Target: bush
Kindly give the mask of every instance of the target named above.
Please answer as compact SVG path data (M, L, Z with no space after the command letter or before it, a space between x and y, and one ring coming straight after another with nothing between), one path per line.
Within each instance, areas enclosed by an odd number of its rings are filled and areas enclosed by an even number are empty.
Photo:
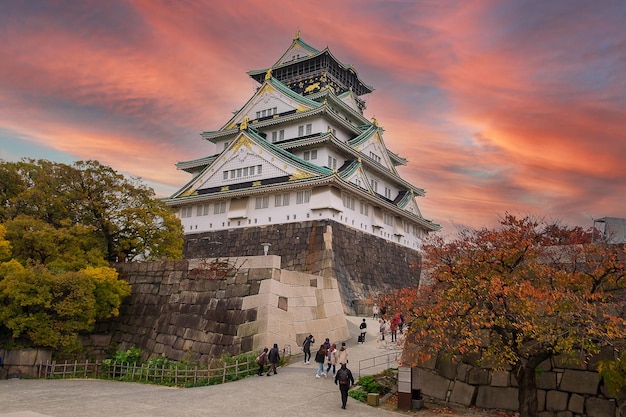
M380 384L376 381L375 376L365 376L361 377L358 381L358 385L360 385L363 390L367 393L376 393L380 394L380 388L381 388Z
M598 369L600 375L610 395L614 397L618 396L620 392L626 389L626 351L625 349L617 360L600 361Z
M349 396L357 400L357 401L364 402L367 400L368 392L367 392L361 388L357 388L350 390L348 393Z

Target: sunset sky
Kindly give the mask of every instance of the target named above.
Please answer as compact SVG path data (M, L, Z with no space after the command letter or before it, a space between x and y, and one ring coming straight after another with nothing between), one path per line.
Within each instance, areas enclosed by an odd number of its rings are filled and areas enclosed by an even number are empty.
M534 214L572 226L591 227L593 217L626 217L626 1L568 0L540 1L378 1L358 0L276 1L272 0L140 1L30 1L4 0L0 4L0 159L42 158L63 163L94 159L127 175L138 176L161 196L169 196L190 179L189 174L177 171L174 163L215 154L214 144L201 140L199 132L217 129L253 95L256 84L245 72L270 67L290 45L298 28L304 41L321 50L327 46L343 64L352 64L362 80L376 89L364 98L367 102L366 118L375 117L383 128L387 147L410 161L400 172L405 179L428 193L418 200L423 216L443 225L443 233L454 233L455 225L491 226L507 211L517 214Z

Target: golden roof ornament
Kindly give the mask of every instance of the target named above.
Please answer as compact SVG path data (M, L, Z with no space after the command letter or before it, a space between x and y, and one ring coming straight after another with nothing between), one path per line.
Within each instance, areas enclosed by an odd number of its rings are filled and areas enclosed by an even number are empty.
M242 121L240 125L240 131L246 130L248 126L249 118L248 116L245 116Z
M372 117L372 123L375 125L373 126L379 127L379 124L375 116Z
M298 28L294 37L294 40L296 40L300 39L300 29Z
M272 76L272 68L269 68L266 73L265 76L265 80L270 80Z

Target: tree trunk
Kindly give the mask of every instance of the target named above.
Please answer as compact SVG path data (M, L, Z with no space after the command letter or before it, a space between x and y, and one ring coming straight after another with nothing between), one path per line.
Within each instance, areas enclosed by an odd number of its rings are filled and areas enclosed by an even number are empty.
M536 380L536 369L542 362L550 357L550 354L543 353L532 357L514 367L514 373L518 382L519 387L518 391L519 411L520 417L538 417L538 404Z
M535 369L522 365L516 370L516 376L519 386L518 393L519 409L520 417L538 417L538 405Z

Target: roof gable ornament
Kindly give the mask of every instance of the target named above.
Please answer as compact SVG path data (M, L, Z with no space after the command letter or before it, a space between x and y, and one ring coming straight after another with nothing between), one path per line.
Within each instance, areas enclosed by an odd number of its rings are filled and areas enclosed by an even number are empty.
M265 76L265 80L270 80L272 76L272 68L269 68L266 73Z
M240 131L246 130L248 127L249 117L246 115L243 119L240 125Z
M375 116L372 116L372 122L374 126L378 128L379 126L379 124Z
M298 28L295 34L294 39L295 40L299 40L300 38L300 29Z

